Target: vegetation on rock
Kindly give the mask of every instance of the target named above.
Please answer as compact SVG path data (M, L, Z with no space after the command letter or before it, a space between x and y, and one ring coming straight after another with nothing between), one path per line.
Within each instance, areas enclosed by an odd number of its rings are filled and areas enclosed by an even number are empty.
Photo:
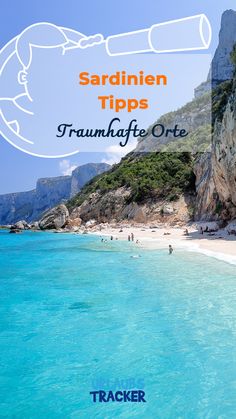
M123 186L130 189L131 193L129 199L130 201L140 203L149 198L167 197L171 200L177 199L180 193L194 190L195 177L192 170L193 160L190 153L158 153L138 154L132 153L122 159L120 163L116 165L108 172L95 178L84 187L81 192L67 203L70 208L81 205L86 198L92 193L97 192L104 194L109 191L111 191Z

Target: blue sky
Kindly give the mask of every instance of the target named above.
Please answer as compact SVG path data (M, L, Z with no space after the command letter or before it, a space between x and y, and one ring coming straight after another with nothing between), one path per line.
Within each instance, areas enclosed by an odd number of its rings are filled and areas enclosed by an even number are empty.
M145 28L150 26L154 23L202 13L207 14L213 29L213 37L210 52L214 53L218 40L218 34L220 26L221 13L227 9L236 9L235 0L222 0L217 2L213 0L169 0L164 1L154 0L139 1L135 0L120 0L116 2L109 0L90 1L70 0L65 1L45 0L34 2L27 0L14 1L9 0L1 3L0 25L1 37L1 47L30 24L41 21L46 21L77 30L89 35L101 32L105 37L109 35L124 32ZM0 193L28 190L34 188L36 181L39 177L57 176L67 172L70 166L74 166L93 161L98 162L105 157L99 153L88 153L78 154L67 159L45 159L28 155L16 149L0 137Z

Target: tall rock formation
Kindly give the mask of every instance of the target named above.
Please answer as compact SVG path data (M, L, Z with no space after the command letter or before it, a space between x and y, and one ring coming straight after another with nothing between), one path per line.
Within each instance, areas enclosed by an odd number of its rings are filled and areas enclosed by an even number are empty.
M215 219L219 218L227 221L236 218L236 78L231 93L229 96L228 101L222 116L216 118L212 142L212 148L211 153L203 154L198 160L195 167L197 196L196 217L202 219Z
M101 174L109 169L110 167L108 164L104 163L90 163L78 167L72 172L71 183L70 197L72 197L81 190L82 187L89 181L96 176Z
M77 167L73 172L71 176L64 176L49 178L42 178L37 181L36 189L31 191L26 192L12 193L0 195L0 225L12 224L20 220L32 221L39 220L43 213L53 207L67 200L75 194L79 192L82 187L95 176L102 173L111 167L105 163L89 163L82 166Z
M33 209L32 214L28 220L38 220L43 213L49 209L55 206L59 203L69 198L71 189L71 176L59 176L61 177L49 178L43 178L38 180L36 186L35 197L33 201Z
M236 41L236 11L230 10L226 10L222 15L221 23L221 27L219 35L219 43L214 55L212 62L211 68L208 75L207 81L203 83L195 89L195 97L198 97L216 86L223 81L231 79L233 75L233 67L232 63L230 59L230 54Z
M23 219L30 220L32 215L33 209L33 204L35 199L36 189L31 191L23 192L0 195L0 225L12 224L18 221Z

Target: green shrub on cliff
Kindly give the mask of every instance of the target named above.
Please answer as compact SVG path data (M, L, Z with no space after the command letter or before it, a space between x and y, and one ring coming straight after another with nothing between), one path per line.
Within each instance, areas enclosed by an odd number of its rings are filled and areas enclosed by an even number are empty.
M163 151L173 152L177 151L180 152L184 152L188 151L188 152L193 154L201 152L205 152L211 144L212 138L212 127L209 123L201 126L194 131L190 133L187 137L177 140L179 141L174 140L167 144L163 149Z
M235 67L236 69L236 44L235 44L232 51L230 56L231 60Z
M131 154L125 157L120 163L116 165L109 171L95 178L84 187L81 192L68 202L68 206L72 208L81 204L91 193L96 192L103 194L124 186L131 189L130 201L141 202L149 198L162 197L166 197L172 200L176 199L180 193L194 190L194 185L195 179L192 168L193 161L190 153L152 153L148 154Z
M217 119L218 121L222 120L223 115L230 95L232 91L233 84L233 80L232 79L221 83L212 91L212 124L214 125L215 120Z

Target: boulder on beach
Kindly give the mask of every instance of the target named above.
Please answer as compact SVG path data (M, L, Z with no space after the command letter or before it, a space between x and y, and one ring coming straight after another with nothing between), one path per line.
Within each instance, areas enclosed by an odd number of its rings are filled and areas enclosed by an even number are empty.
M227 224L226 230L229 235L236 235L236 220L231 221L228 225Z
M199 232L203 231L204 232L215 232L219 230L220 229L220 225L219 222L214 221L210 221L208 222L204 222L198 223L197 228Z
M164 205L161 210L161 213L164 215L173 215L175 211L173 205L169 203L170 204L164 204Z
M143 208L136 203L131 203L127 205L122 212L122 216L128 219L129 220L133 220L134 222L141 223L145 223L146 221L146 214L144 208Z
M58 229L63 228L66 224L69 218L69 212L67 208L64 204L61 204L57 206L46 212L39 222L39 227L41 230L52 229Z
M94 219L91 219L85 223L85 226L88 227L92 227L96 225L97 223L98 222Z

